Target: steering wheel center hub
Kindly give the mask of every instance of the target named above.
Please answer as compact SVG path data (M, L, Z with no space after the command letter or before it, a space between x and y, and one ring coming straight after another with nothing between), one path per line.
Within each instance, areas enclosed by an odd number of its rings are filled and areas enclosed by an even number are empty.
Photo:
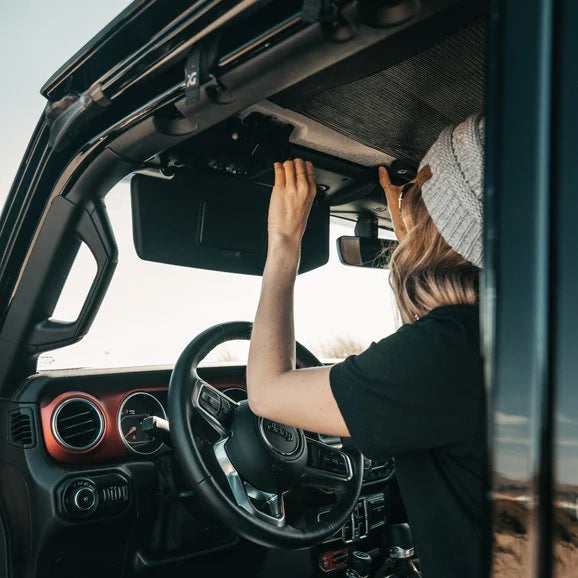
M291 456L297 453L300 448L300 439L299 432L296 428L278 423L268 419L259 418L259 431L266 445L275 452L283 456Z
M229 459L242 477L255 487L266 492L280 493L289 490L300 478L307 463L307 444L302 430L255 416L251 411L247 402L241 402L237 408L231 429L231 435L225 446Z

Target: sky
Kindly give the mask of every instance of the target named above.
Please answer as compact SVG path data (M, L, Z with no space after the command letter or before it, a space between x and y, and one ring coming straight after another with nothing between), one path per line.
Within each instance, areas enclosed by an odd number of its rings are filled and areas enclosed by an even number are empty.
M97 3L89 3L72 0L57 0L49 2L38 0L0 1L0 20L2 27L0 38L0 53L2 60L0 73L0 208L4 204L21 160L34 129L43 111L46 102L39 92L40 88L54 72L130 3L125 0L101 0Z

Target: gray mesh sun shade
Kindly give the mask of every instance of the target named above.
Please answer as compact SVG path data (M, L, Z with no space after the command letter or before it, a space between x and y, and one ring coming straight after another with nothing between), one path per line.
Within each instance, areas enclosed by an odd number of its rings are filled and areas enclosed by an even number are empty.
M366 78L323 92L311 100L294 107L297 111L364 144L416 165L445 126L460 122L470 114L483 111L484 103L486 21L478 20L454 35L401 63Z

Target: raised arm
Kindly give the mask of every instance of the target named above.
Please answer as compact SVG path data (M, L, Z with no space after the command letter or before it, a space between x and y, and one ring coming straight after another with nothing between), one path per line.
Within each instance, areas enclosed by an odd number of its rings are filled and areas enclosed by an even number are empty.
M331 435L349 436L348 430L331 391L329 377L330 368L295 369L295 342L293 312L294 286L300 259L301 241L316 192L313 165L300 159L275 164L275 185L272 192L268 221L268 253L264 271L260 299L253 327L247 370L247 387L250 407L256 414L284 424Z

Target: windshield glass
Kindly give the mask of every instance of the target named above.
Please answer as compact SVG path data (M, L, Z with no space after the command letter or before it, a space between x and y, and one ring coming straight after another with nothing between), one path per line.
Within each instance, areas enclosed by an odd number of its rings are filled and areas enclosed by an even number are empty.
M203 330L217 323L241 320L252 321L257 307L261 277L209 271L142 261L135 252L132 236L129 182L122 181L108 194L106 203L119 250L119 262L108 291L90 331L79 343L43 354L39 360L38 369L55 369L85 367L116 367L174 364L187 343ZM357 352L394 331L397 323L397 315L388 279L388 271L344 266L339 261L335 248L337 236L353 234L353 222L332 218L330 260L327 265L298 277L295 290L295 330L297 339L322 360L340 359ZM75 319L96 268L87 249L88 261L77 261L53 317L66 320ZM214 351L205 361L220 363L231 362L246 363L248 343L226 343Z

